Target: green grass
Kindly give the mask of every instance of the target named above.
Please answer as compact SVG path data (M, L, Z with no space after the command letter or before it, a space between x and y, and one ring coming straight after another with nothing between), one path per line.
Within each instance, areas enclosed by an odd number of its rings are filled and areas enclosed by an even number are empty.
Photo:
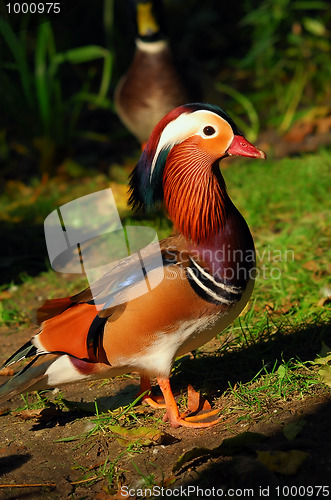
M317 380L316 372L312 370L308 366L308 362L304 363L294 359L291 359L278 365L277 361L270 371L264 366L247 384L238 383L235 388L230 385L229 392L235 399L239 403L236 406L236 411L241 410L246 414L248 409L254 409L254 411L266 411L271 405L272 401L287 401L293 398L303 398L304 396L312 393L312 387L322 382Z
M15 303L9 300L5 300L0 302L0 326L5 325L16 324L18 320L25 320L25 315L20 312Z
M21 394L21 396L23 403L16 411L35 410L41 410L53 405L56 400L56 406L63 407L61 403L61 395L57 393L55 400L51 402L48 396L48 391L41 391L39 392L35 392L31 394Z
M315 313L319 308L318 303L323 295L323 287L328 286L328 269L330 258L330 175L331 159L330 152L324 151L317 155L308 155L301 158L288 158L277 161L253 162L239 165L225 171L229 193L235 203L244 215L254 236L257 253L257 266L259 271L254 296L255 302L272 303L275 308L291 305L296 311L295 317L299 319Z

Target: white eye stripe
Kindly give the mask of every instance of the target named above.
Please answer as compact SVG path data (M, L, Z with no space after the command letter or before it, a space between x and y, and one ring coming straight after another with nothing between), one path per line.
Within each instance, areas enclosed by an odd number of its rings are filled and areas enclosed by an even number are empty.
M164 150L168 147L171 147L182 142L186 139L195 135L199 135L204 138L215 138L215 135L219 132L217 127L213 124L211 125L211 117L215 119L214 117L225 122L229 126L228 122L215 113L207 110L197 110L192 113L188 112L182 114L166 126L161 134L157 148L152 163L151 168L150 179L151 181L157 160L162 150ZM206 126L212 126L215 130L217 132L210 136L204 135L203 130Z
M187 113L183 113L177 118L171 122L166 126L161 134L157 148L153 160L151 167L150 180L152 179L153 172L158 158L161 151L171 144L174 145L181 142L187 136L193 135L194 126L191 134L187 135L188 129L188 125L192 125L193 122L190 120L191 114Z

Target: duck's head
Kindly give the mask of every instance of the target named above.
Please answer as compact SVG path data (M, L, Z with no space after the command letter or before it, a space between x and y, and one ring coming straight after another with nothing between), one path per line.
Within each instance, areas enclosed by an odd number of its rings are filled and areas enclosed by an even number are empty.
M161 0L135 0L137 28L137 35L140 40L147 42L151 42L163 39L164 35L163 10L163 6Z
M131 175L129 204L134 208L148 209L164 203L170 218L185 237L196 243L204 241L216 234L224 224L226 213L226 200L228 200L224 181L219 168L219 163L223 158L233 155L264 159L267 155L252 144L244 137L228 114L215 105L205 104L187 104L172 110L159 122L153 131L137 165Z

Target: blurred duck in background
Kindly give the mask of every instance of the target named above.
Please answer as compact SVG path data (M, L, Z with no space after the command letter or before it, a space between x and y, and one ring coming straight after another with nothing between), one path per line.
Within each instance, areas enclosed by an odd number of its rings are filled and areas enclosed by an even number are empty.
M160 0L135 0L137 27L136 47L132 62L126 73L120 80L115 90L114 99L117 112L122 122L141 144L143 150L155 125L171 110L189 101L185 87L175 67L169 44L164 36L162 22L162 6Z

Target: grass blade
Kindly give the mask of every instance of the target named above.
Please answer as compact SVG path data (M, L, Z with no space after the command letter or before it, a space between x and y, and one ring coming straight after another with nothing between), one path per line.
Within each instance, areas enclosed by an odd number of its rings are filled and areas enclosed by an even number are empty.
M48 42L50 35L50 23L43 23L39 26L38 30L35 55L35 80L39 109L42 122L47 132L49 132L50 108L50 83L48 80L46 55Z
M244 122L242 122L242 126L245 134L251 141L255 141L258 135L259 129L259 118L257 113L251 101L243 94L236 90L222 83L218 82L215 87L218 91L228 95L236 101L244 108L249 119L251 124L250 128L244 125Z
M10 49L16 62L20 77L24 94L25 97L31 107L32 107L33 103L33 99L32 94L30 76L30 71L24 45L20 41L19 39L13 31L9 23L7 23L4 19L0 19L0 32Z

